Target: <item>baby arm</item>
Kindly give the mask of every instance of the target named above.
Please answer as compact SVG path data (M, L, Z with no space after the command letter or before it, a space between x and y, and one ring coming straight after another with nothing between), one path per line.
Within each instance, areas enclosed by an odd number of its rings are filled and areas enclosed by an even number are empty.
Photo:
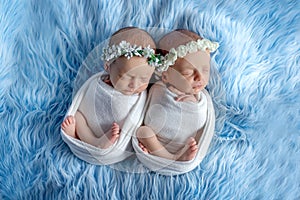
M146 126L141 126L137 131L137 137L139 141L139 145L142 149L144 152L149 153L156 156L161 157L172 160L186 161L191 160L194 158L197 152L198 148L197 144L194 138L189 138L186 145L182 150L175 154L170 153L161 143L158 139L157 135L150 127Z
M176 160L176 156L168 152L164 146L162 145L158 139L156 134L150 127L146 126L141 126L137 131L137 137L140 143L140 147L146 152L157 156L162 157L173 160Z
M79 138L83 141L94 146L105 149L109 147L118 139L120 131L119 126L117 123L113 123L112 128L106 133L98 137L90 128L87 123L85 118L84 117L81 113L77 111L75 115L76 127L75 125L76 132Z
M187 101L196 102L198 101L195 95L191 94L187 94L183 92L179 91L179 90L172 86L169 86L168 89L175 94L179 95L174 99L179 102L183 102Z

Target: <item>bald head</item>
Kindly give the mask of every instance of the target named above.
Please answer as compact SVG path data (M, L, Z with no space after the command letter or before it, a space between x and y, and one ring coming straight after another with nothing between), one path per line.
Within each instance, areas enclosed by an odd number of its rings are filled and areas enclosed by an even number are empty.
M188 42L195 41L199 39L203 39L200 36L193 32L185 29L178 29L176 30L171 32L167 34L162 38L160 40L158 44L158 45L161 50L168 51L172 48L175 48L179 46L180 45L184 45L188 43Z
M156 47L156 45L151 35L144 30L134 27L126 27L119 30L112 35L109 42L109 45L118 44L122 41L124 40L130 43L130 44L139 46L146 47L149 45L150 45L150 47L155 49Z

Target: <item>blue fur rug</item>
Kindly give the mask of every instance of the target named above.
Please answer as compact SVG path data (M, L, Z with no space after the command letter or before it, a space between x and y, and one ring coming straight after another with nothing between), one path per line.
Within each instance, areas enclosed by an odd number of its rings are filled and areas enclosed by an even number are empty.
M2 0L0 4L0 199L204 199L300 199L300 2L296 0L262 0L243 1L207 0L201 1L191 0L165 1L159 0L145 1L131 0L127 1L107 0L74 1ZM94 166L77 159L62 140L60 134L60 125L71 101L78 80L89 78L80 71L85 69L80 65L93 49L107 39L115 31L124 26L134 26L169 30L177 28L185 28L197 32L206 38L220 42L220 48L213 58L214 63L210 83L208 87L214 101L217 116L216 133L210 148L209 152L199 167L187 174L169 177L150 172L144 173L133 173L107 166ZM95 72L101 68L96 67L89 71Z

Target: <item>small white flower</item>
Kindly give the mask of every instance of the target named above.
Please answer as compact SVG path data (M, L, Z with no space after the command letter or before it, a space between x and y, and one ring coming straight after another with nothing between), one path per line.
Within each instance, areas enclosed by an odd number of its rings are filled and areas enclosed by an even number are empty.
M162 57L162 66L160 66L159 71L165 71L169 68L167 67L174 65L177 59L177 54L176 50L172 48L168 54L164 57Z
M188 54L189 53L193 53L198 51L197 46L197 42L196 41L192 41L190 42L186 45L187 47Z
M118 46L123 49L128 49L130 47L130 43L129 43L125 41L121 41ZM113 44L113 46L114 46L114 45Z
M205 50L210 49L211 42L209 40L205 39L203 39L203 44L202 51L207 51Z
M122 54L122 49L118 48L116 52L117 57L120 57Z
M186 57L187 51L187 49L185 45L181 45L176 48L177 54L178 57L183 58L185 55Z
M176 60L177 60L178 57L177 52L174 48L171 48L169 52L165 57L165 63L170 66L170 65L174 65Z
M145 58L147 58L153 55L155 52L154 50L150 48L150 45L148 45L145 49L144 47L143 54Z
M176 52L175 48L171 48L169 51L169 54L173 54L177 56L177 50Z
M209 50L211 51L209 52L213 52L216 51L219 47L219 43L215 42L212 42Z
M168 62L166 59L165 61L166 57L162 57L162 61L161 59L162 64L157 68L157 71L160 72L166 71L171 64L166 62Z
M112 54L113 52L113 48L114 46L111 47L107 49L108 54Z
M200 40L202 39L198 39L197 42L197 49L202 50L203 50L203 45L204 47L203 40L204 39Z

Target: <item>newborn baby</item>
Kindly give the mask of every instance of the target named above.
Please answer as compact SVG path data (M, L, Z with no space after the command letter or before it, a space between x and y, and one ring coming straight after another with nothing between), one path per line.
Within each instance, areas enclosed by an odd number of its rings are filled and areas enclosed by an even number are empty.
M104 50L103 58L106 62L104 67L108 73L101 73L95 82L89 85L87 90L74 116L67 116L61 125L62 129L66 134L99 148L105 149L113 145L120 136L125 120L130 121L130 119L127 120L129 113L135 111L136 116L140 116L143 110L143 106L136 109L133 108L138 104L144 105L146 98L146 89L154 70L153 63L150 62L149 56L154 54L155 43L150 35L145 31L141 29L131 27L127 27L120 30L113 34L109 42L109 47Z
M162 73L162 81L155 84L151 87L149 97L149 105L144 122L145 126L140 127L137 132L140 147L145 152L157 156L172 160L183 161L188 161L194 159L198 149L197 142L201 136L207 116L207 99L203 91L209 81L210 69L210 52L214 52L219 45L202 38L195 33L187 30L176 30L164 36L159 42L159 48L164 52L168 52L165 57L165 63L167 70Z

